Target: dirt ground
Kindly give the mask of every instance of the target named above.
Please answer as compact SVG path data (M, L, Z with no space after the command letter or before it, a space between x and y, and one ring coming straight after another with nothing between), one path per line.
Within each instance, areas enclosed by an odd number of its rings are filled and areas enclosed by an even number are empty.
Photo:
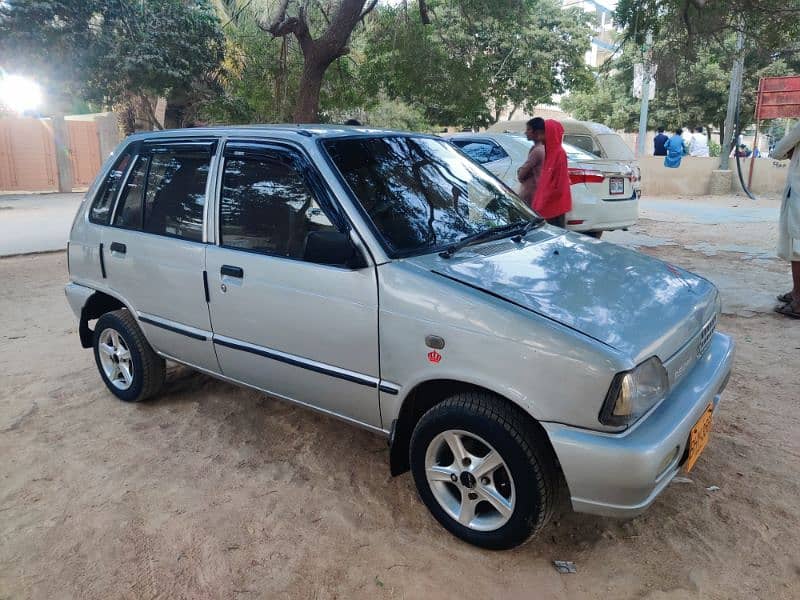
M800 324L770 313L768 309L738 310L749 298L737 296L719 325L739 342L734 374L715 419L711 442L686 483L673 483L645 515L628 522L563 513L526 547L506 552L484 552L460 542L438 526L417 498L410 476L389 477L385 440L321 415L176 367L170 368L166 392L153 401L132 406L114 400L101 383L90 352L80 348L74 319L62 292L67 273L64 253L0 259L0 568L0 599L229 598L636 598L660 599L800 598ZM722 291L745 289L771 296L786 289L786 265L765 256L702 246L709 242L708 228L645 219L633 235L644 251L708 274L728 277ZM555 559L576 561L577 574L559 575L551 565Z

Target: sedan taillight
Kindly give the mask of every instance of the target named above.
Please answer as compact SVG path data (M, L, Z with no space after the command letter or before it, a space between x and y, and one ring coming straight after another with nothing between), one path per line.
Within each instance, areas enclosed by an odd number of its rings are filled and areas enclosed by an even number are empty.
M572 185L580 183L602 183L605 179L604 175L600 172L592 170L576 168L569 168L568 170L570 181Z

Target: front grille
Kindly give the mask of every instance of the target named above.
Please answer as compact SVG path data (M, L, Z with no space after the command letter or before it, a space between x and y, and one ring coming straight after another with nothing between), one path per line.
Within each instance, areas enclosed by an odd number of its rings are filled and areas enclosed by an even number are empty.
M698 343L697 353L698 357L703 355L710 345L715 329L717 322L717 315L715 314L703 327L701 331L699 345Z

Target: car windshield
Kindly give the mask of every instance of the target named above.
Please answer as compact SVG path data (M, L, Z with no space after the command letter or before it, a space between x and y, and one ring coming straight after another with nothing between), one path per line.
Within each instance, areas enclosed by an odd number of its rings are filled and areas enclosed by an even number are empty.
M539 217L512 192L491 175L460 153L456 148L446 141L424 137L404 136L338 138L323 141L323 146L384 241L390 256L397 257L426 253L444 249L480 232L540 221Z

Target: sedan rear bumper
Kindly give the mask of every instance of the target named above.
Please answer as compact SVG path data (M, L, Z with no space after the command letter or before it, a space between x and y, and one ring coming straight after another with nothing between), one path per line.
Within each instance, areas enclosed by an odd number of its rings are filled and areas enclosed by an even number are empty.
M735 345L731 337L715 332L709 348L692 370L651 413L622 434L612 434L580 429L557 423L542 423L561 464L575 511L615 517L633 517L644 511L664 489L678 472L686 458L686 450L690 431L711 403L715 410L731 373Z

